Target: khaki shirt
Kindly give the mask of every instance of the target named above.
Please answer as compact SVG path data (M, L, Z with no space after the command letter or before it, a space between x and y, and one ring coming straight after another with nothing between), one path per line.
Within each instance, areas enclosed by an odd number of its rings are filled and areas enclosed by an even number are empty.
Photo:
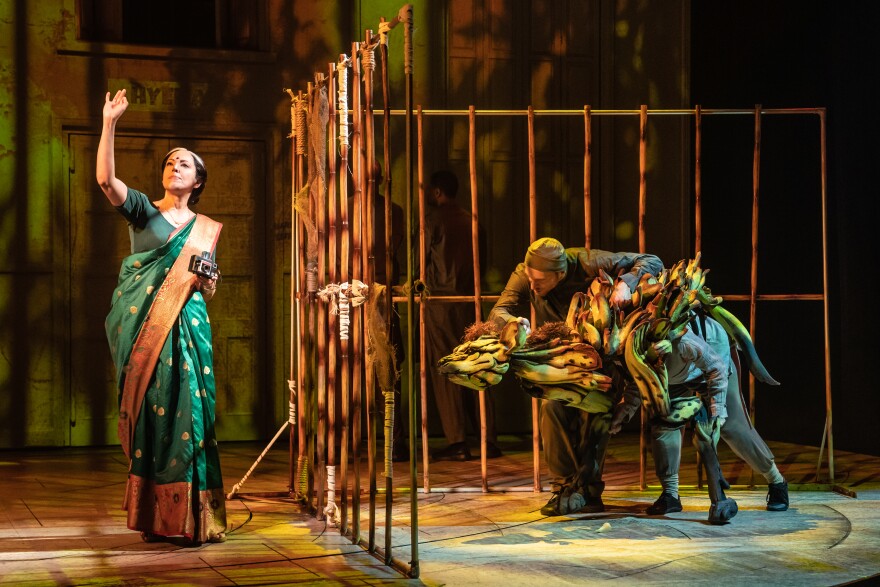
M572 296L577 292L586 292L591 282L604 271L614 278L622 271L621 277L634 291L640 278L645 272L657 276L663 269L661 260L653 255L622 252L615 253L594 249L570 248L565 250L567 266L566 274L557 286L544 297L537 296L531 289L525 271L525 263L520 263L511 275L498 301L488 317L500 328L510 320L517 317L517 312L528 302L535 306L536 328L548 322L564 321L567 315Z

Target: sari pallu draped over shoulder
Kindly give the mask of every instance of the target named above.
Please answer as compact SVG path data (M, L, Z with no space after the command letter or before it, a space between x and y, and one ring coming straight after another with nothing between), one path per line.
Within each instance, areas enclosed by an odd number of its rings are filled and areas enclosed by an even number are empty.
M116 369L119 400L119 438L130 465L123 508L128 512L128 528L165 536L185 536L198 543L210 540L226 530L225 502L214 423L216 394L210 324L204 299L196 289L197 278L187 270L191 256L214 250L222 225L199 214L195 219L173 234L165 244L153 250L133 254L123 260L105 327Z

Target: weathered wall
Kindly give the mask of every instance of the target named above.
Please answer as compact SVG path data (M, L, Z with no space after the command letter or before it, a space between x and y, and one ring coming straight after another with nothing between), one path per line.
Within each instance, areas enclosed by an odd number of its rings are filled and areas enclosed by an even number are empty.
M89 43L77 40L76 0L0 0L0 322L0 447L113 443L109 356L101 351L101 316L109 295L108 278L116 269L124 244L124 225L102 202L94 178L93 150L99 131L103 93L129 86L132 105L118 128L130 143L160 152L166 145L188 140L216 154L202 211L223 216L227 227L218 252L238 269L251 262L253 273L235 269L212 307L228 360L253 372L230 381L218 404L223 439L267 437L286 416L288 366L290 231L289 96L282 89L305 90L306 83L377 25L379 16L393 17L400 5L392 2L267 1L266 45L262 51L222 51ZM656 8L645 2L454 2L416 1L414 103L423 107L562 108L676 108L687 104L687 2ZM525 122L480 119L479 205L490 237L485 271L487 291L500 287L528 244ZM619 250L636 248L633 205L637 200L636 119L611 123L594 120L593 246ZM538 127L540 230L574 246L582 240L582 126L578 117L561 121L542 121ZM676 236L648 242L667 262L684 255L685 170L686 132L652 127L650 186L663 232ZM430 121L425 171L450 166L467 187L466 132L460 119ZM405 198L402 122L394 127L393 199L402 204ZM132 179L154 193L159 189L144 148L132 146ZM395 108L404 105L399 34L390 67ZM530 426L524 409L499 418L502 431L522 431ZM77 255L85 237L89 239L89 254ZM106 274L87 272L96 263Z

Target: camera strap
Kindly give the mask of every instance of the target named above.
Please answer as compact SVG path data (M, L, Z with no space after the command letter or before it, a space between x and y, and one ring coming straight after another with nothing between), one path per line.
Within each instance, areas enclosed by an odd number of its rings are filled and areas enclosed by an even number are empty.
M188 261L193 254L199 255L204 251L214 252L223 224L199 214L182 248L158 290L133 345L127 369L118 423L118 433L124 453L131 460L131 451L136 425L145 394L163 346L183 307L193 293L197 278L188 271Z

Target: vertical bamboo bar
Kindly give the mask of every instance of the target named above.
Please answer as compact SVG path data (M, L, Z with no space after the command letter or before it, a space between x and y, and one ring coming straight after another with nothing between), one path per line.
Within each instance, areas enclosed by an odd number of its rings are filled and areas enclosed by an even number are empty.
M761 132L761 104L755 105L754 124L753 178L752 222L751 245L751 264L750 297L749 301L750 309L750 324L749 329L751 337L754 343L756 334L756 312L758 269L758 245L759 213L760 170ZM755 420L755 399L756 385L754 375L749 373L750 417L753 424ZM750 485L754 485L754 471L750 470Z
M327 378L326 352L327 348L327 309L325 304L317 303L317 319L316 336L317 358L317 397L316 401L319 421L325 416L323 412L326 408ZM325 285L325 279L327 263L327 213L325 185L322 178L316 173L315 177L319 180L317 215L316 221L318 233L318 246L317 273L318 281L317 286L319 290ZM315 161L326 161L326 141L318 142L324 134L315 133L310 136L310 143L315 151ZM323 74L316 74L315 89L313 95L311 112L313 117L318 117L320 97L324 83ZM326 431L320 430L318 437L318 451L323 452L324 446L320 433ZM309 494L312 494L312 483L309 483ZM311 495L306 502L312 504ZM323 469L318 469L319 475ZM315 455L311 453L313 461ZM317 119L320 124L322 119Z
M339 257L339 281L345 283L349 280L348 265L351 254L349 249L348 206L348 154L349 150L348 133L348 56L343 54L336 65L337 89L337 104L336 115L339 150L339 171L337 179L339 186L336 194L339 205L339 225L340 234ZM328 471L335 467L337 462L344 463L348 461L348 424L345 420L348 409L348 398L351 388L351 369L348 336L349 325L340 325L339 347L340 389L339 397L342 416L339 429L340 458L336 459L336 398L328 402L327 419L330 432L328 436L327 451ZM348 309L340 308L340 323L344 320L348 320ZM335 495L336 487L328 487L329 492Z
M700 105L696 105L695 110L695 175L694 179L695 183L695 247L694 254L702 252L702 198L701 175L701 147L702 143L701 120L702 113Z
M831 484L835 484L834 450L833 445L832 422L831 365L829 310L827 232L827 213L826 209L827 195L826 121L826 113L824 109L819 112L820 128L821 199L822 231L822 254L823 294L824 348L826 417L826 426L825 431L828 441L828 458L829 480Z
M640 112L639 155L639 198L638 219L639 253L646 253L646 230L645 223L646 219L647 163L647 105L641 105Z
M294 412L294 406L290 406L290 412L299 413L303 424L300 428L304 433L299 451L303 465L306 469L311 459L308 451L311 434L311 413L313 406L315 389L314 382L314 373L310 367L314 362L316 318L316 285L315 281L316 269L316 261L310 251L309 240L315 237L302 230L299 270L301 274L302 295L304 302L301 306L302 321L307 324L307 330L301 333L300 368L304 375L304 385L299 388L298 404ZM307 141L308 135L307 96L300 93L299 98L297 149L299 159L298 166L299 183L298 192L308 184L308 148ZM310 195L307 209L310 218L315 219L317 204Z
M356 42L352 44L351 62L352 72L351 92L352 96L352 142L353 148L352 167L354 191L353 198L352 251L352 280L358 279L363 282L368 282L363 271L365 260L363 245L364 226L363 185L363 142L362 127L363 113L361 105L360 43ZM362 375L364 346L363 341L364 310L351 312L352 342L352 381L350 423L353 470L354 474L351 507L351 540L356 544L360 539L360 496L361 480L360 473L361 411L363 387L363 379Z
M479 255L479 242L478 233L479 229L478 210L478 189L476 161L476 119L475 108L472 104L469 108L469 160L472 224L471 228L472 236L472 247L474 259L474 294L475 318L477 322L481 321L481 285ZM488 493L487 464L487 453L486 389L478 390L479 398L480 426L481 470L482 490Z
M297 214L294 204L297 192L296 138L297 102L296 98L291 90L287 90L291 98L291 248L291 269L290 334L289 395L289 406L295 406L298 401L297 389L301 389L300 371L298 363L297 343L300 333L298 289L299 291L299 258L297 254L299 238L299 232L297 220ZM296 429L291 431L289 437L289 448L291 463L296 462L297 466L302 466L302 457L301 453L302 441L305 435L304 423L300 422ZM295 484L293 479L297 475L293 472L289 489L293 491ZM293 459L295 453L298 458Z
M646 233L645 229L646 207L646 176L647 128L647 105L641 105L640 114L639 155L639 202L638 217L639 253L646 253ZM647 467L648 437L648 419L646 410L643 405L641 409L640 444L640 469L639 482L641 490L645 490L647 486L646 471Z
M351 60L342 53L337 69L339 75L338 86L338 109L340 152L339 199L341 226L340 281L347 284L350 280L351 256L351 234L348 209L348 171L350 146L348 133L349 123L348 94L348 69ZM340 531L345 535L347 528L347 484L351 374L350 337L351 327L350 321L347 329L343 326L340 338L341 381L340 448L339 468L340 472L339 477L342 481L340 493L341 512ZM341 317L345 309L340 308ZM352 313L349 306L349 320Z
M362 53L365 121L364 134L365 168L366 181L365 234L364 276L371 289L376 282L375 269L375 222L374 218L375 208L375 138L373 108L373 72L375 68L374 55L374 47L369 45L373 32L367 29L365 43ZM375 535L376 477L375 454L376 437L375 402L376 385L375 374L372 363L368 361L366 368L366 412L369 495L368 520L368 550L373 552ZM386 274L386 281L390 279L390 274ZM386 284L390 295L390 284ZM366 319L364 322L366 334Z
M424 343L426 328L426 304L434 303L423 299L419 306L420 344L420 367L419 371L421 395L421 431L423 455L423 490L427 493L431 492L429 470L430 464L428 438L427 365L426 348ZM426 258L425 229L425 195L423 153L423 119L421 106L418 106L416 115L417 125L417 167L418 201L419 268L420 272L419 280L425 284Z
M319 395L318 422L317 486L316 491L318 498L317 505L318 519L324 519L325 489L325 468L335 465L335 401L338 384L337 375L338 319L336 314L329 313L327 327L329 346L327 356L327 384L323 407ZM337 127L335 102L336 94L336 66L331 62L328 67L328 160L327 164L328 176L327 210L328 216L328 248L329 270L327 276L329 283L336 283L338 278L337 271L338 217L336 193L337 144L336 131Z
M695 111L695 217L695 255L702 251L702 201L701 178L701 145L702 141L701 126L701 106L696 104ZM696 451L697 483L697 488L702 489L703 485L703 472L702 459L699 451Z
M408 266L407 271L408 282L412 282L413 269L412 264L412 205L414 188L413 133L413 43L412 39L414 19L413 8L410 3L401 8L399 15L401 21L404 25L404 55L406 130L406 167L407 173L406 202ZM410 577L417 578L420 574L418 551L418 506L417 473L415 459L410 458L411 542ZM412 352L414 296L411 287L408 297L408 336L407 355L409 382L411 389L413 382ZM410 445L413 452L415 443L416 397L410 390ZM390 563L390 527L386 537L388 546L386 556Z
M392 208L390 136L390 122L391 118L390 103L390 86L388 72L388 40L387 36L388 28L383 19L380 23L380 41L381 77L383 96L383 141L384 183L383 192L385 204L384 214L385 222L385 257L386 275L390 278L393 274L392 225ZM385 467L385 518L384 522L385 538L386 558L390 558L393 504L393 467ZM394 309L389 287L386 310L388 332L391 333L392 321L392 313ZM410 461L414 461L415 446L410 444ZM375 550L375 531L371 528L372 535L371 540ZM401 421L398 425L403 426ZM385 438L386 443L390 440Z
M537 214L536 175L536 154L534 121L534 108L530 105L528 109L528 164L529 186L529 243L534 242L537 238L536 218ZM531 401L533 464L533 491L542 492L542 486L540 468L540 399L533 397ZM536 327L536 318L534 306L530 306L530 319L532 326Z
M592 118L591 107L588 105L584 105L584 135L585 141L583 182L584 180L584 212L585 248L591 248L592 221L591 220L591 159L592 151L591 147L592 139L591 124Z
M307 264L307 241L308 235L304 223L297 223L297 260L296 265L298 338L295 410L300 416L300 425L297 429L298 441L298 465L308 467L307 448L308 427L307 406L309 380L308 358L310 331L302 325L313 326L308 305ZM302 92L298 92L296 99L296 121L294 134L295 142L295 162L296 170L295 193L299 193L305 184L305 155L306 151L303 104ZM294 409L292 405L289 409Z

